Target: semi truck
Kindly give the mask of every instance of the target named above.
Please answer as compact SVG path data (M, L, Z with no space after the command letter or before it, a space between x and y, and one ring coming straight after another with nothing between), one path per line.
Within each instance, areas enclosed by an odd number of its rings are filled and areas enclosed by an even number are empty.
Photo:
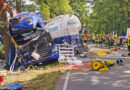
M54 42L54 43L58 44L62 44L63 42L63 40L69 43L70 44L78 44L79 42L79 31L80 31L82 27L81 23L79 19L76 15L68 14L66 15L61 15L51 19L45 21L46 25L45 24L45 29L49 32Z
M61 15L51 19L47 20L45 20L46 26L45 24L45 29L49 32L52 38L54 43L57 44L63 44L65 42L74 46L74 50L75 54L82 53L83 51L82 41L81 37L79 33L82 29L82 25L79 18L75 15L71 14L67 14L65 15Z
M61 15L51 19L47 20L46 19L45 23L41 13L39 12L34 13L32 12L23 12L20 14L18 14L14 17L9 20L9 28L10 32L9 33L11 37L13 46L10 48L9 55L9 63L8 63L11 68L11 71L14 66L21 67L19 66L26 67L31 64L36 64L41 63L45 61L51 60L58 59L59 55L58 50L56 47L56 44L62 44L63 42L64 41L68 43L69 44L73 44L75 48L75 52L78 53L81 51L81 45L79 35L79 31L80 31L82 27L81 23L79 19L76 15L69 14L65 15Z

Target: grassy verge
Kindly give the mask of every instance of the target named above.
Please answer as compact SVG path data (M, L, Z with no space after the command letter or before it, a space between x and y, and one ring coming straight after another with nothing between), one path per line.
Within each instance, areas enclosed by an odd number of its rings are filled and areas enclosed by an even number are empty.
M6 84L2 87L5 87L12 84L17 83L22 85L26 88L23 90L53 90L53 88L56 82L58 77L64 72L67 70L62 70L65 68L64 64L60 64L57 62L54 63L45 65L44 65L40 67L36 70L26 71L22 73L20 72L15 72L17 73L10 75L12 74L7 74L4 78L4 84Z
M24 86L25 88L25 90L53 90L54 84L55 84L58 77L61 73L60 71L56 71L58 72L53 72L39 75L35 78L29 81L25 82L18 83Z

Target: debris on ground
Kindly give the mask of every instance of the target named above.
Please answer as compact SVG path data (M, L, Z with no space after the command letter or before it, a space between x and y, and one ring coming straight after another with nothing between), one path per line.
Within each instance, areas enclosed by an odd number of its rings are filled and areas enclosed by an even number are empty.
M91 57L96 58L98 56L97 53L91 52L85 52L85 55L87 55L87 58L93 58Z
M111 50L110 49L106 49L96 48L92 48L91 47L90 52L99 53L99 51L103 51L105 53L110 54L111 52Z
M14 85L10 85L3 89L8 90L23 90L24 87L22 85L18 84L12 84Z
M99 55L97 56L106 56L106 53L104 51L100 50L97 54Z
M124 65L124 61L121 59L119 60L118 58L116 62L118 65Z
M113 55L117 57L121 57L122 55L118 52L113 52Z

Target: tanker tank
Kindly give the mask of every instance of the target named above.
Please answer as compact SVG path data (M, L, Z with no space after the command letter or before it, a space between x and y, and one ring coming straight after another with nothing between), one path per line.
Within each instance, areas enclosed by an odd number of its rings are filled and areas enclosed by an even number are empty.
M70 44L74 44L79 43L79 31L81 30L82 26L80 20L76 15L68 14L66 15L61 15L51 19L45 21L46 25L45 24L45 29L48 30L48 31L51 35L52 39L53 39L54 43L58 44L62 44L64 40L65 41L68 42Z

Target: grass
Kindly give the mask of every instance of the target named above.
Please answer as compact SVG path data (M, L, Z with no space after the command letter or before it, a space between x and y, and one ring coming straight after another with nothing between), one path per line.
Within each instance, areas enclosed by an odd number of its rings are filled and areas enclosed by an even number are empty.
M29 81L18 83L24 86L25 88L25 90L53 90L53 88L55 84L57 79L61 73L60 71L55 71L57 72L53 72L39 75L35 78Z
M24 72L23 73L19 72L15 72L17 73L10 75L12 74L8 74L4 77L4 81L5 85L2 87L5 87L12 84L17 83L22 85L26 88L23 90L53 90L55 84L58 78L62 73L66 71L66 70L63 69L67 67L64 66L64 64L60 64L57 62L53 62L53 63L45 65L40 66L37 70L33 70Z

